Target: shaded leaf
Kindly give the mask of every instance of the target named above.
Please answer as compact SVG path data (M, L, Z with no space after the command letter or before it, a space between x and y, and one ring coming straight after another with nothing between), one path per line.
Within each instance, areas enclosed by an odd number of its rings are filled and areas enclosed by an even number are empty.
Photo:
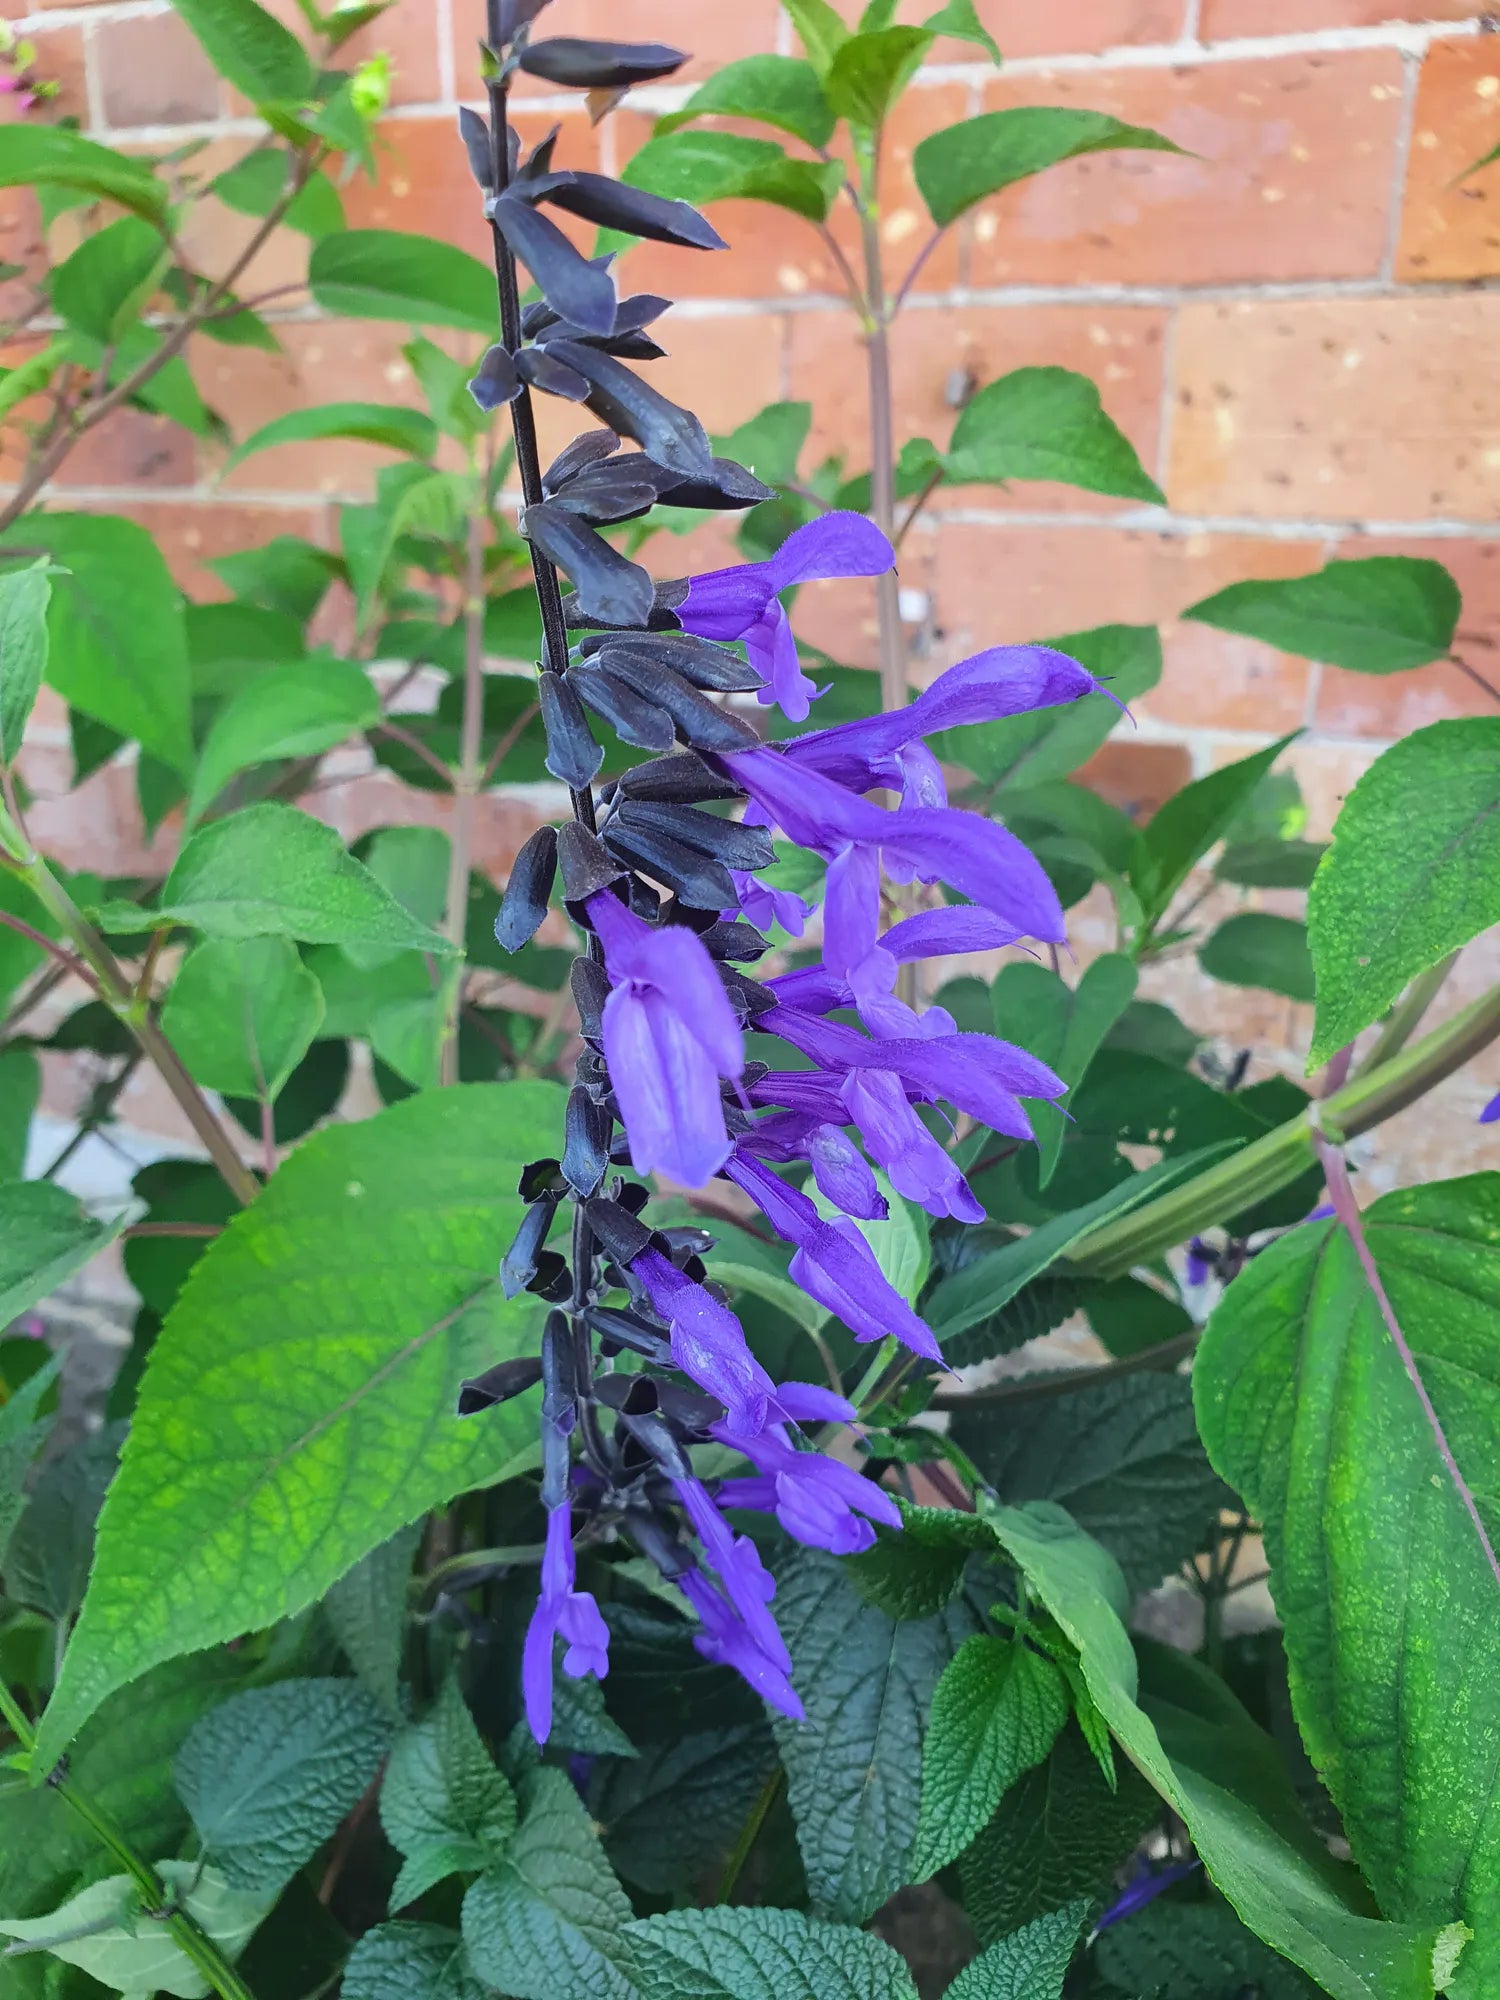
M326 236L313 246L307 279L315 302L334 315L404 321L414 326L443 326L492 335L498 322L494 274L469 254L437 239L404 232L376 230L348 230Z
M1199 964L1211 977L1226 983L1270 991L1299 1002L1311 1002L1314 996L1314 974L1305 925L1300 921L1260 911L1244 911L1225 920L1198 949Z
M813 148L821 148L832 136L835 124L814 67L802 59L777 55L754 55L722 65L697 89L682 108L659 118L654 131L661 137L703 116L718 115L748 118L783 129Z
M318 1033L324 1010L319 982L304 966L294 946L284 938L227 939L210 937L195 947L180 968L163 1011L162 1026L198 1084L229 1095L274 1100Z
M698 206L728 199L754 199L780 206L815 222L825 221L845 174L841 163L793 159L777 143L730 133L696 130L675 132L652 139L634 155L622 175L627 183L660 195L684 199Z
M49 1181L0 1184L0 1327L8 1324L50 1294L114 1239L121 1224L97 1222L82 1209L77 1198Z
M844 1926L821 1922L792 1910L720 1907L672 1912L631 1923L628 1933L639 1967L640 1991L652 2000L915 2000L916 1988L904 1963L884 1940Z
M944 2000L1061 2000L1063 1983L1089 1909L1087 1900L1078 1900L1034 1920L1023 1929L997 1941L957 1978Z

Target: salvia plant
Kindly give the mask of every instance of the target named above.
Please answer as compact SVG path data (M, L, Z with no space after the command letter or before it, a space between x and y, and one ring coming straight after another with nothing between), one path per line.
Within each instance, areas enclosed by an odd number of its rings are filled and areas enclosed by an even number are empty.
M1500 715L1423 728L1380 757L1317 844L1276 745L1196 779L1142 823L1076 777L1161 671L1156 633L1117 625L985 650L911 684L932 635L901 614L900 547L939 488L1045 477L1150 504L1162 496L1084 377L1044 368L962 385L948 441L895 435L890 332L931 249L979 203L1080 152L1170 144L1100 114L1038 106L971 118L921 142L912 167L933 231L904 274L885 270L886 120L940 34L1000 58L970 0L908 26L875 0L854 28L821 0L785 0L804 54L746 58L677 96L619 180L572 167L557 132L527 150L509 113L518 86L586 93L591 115L678 72L679 50L548 33L547 0L489 0L477 100L458 133L493 240L494 271L441 242L344 226L339 185L372 161L388 66L340 59L377 7L302 8L305 40L248 0L174 0L265 131L233 167L122 155L45 121L0 129L0 182L37 188L52 255L20 272L0 398L20 472L0 525L0 979L10 998L0 1062L0 1468L0 1999L463 2000L1273 2000L1483 2000L1500 1989L1499 1180L1487 1172L1358 1202L1347 1146L1463 1069L1500 1034L1500 992L1426 1022L1459 952L1500 916ZM283 224L308 239L307 293L328 312L426 328L404 350L427 408L340 402L286 413L234 451L357 438L394 455L327 549L289 535L216 559L227 599L186 602L139 525L54 504L70 453L126 405L230 450L184 359L200 344L275 346L278 293L244 295L256 253ZM869 465L806 464L811 410L783 403L724 439L652 385L670 302L619 282L629 245L725 250L700 207L734 195L822 231L869 365ZM1389 556L1224 590L1185 616L1363 673L1455 660L1459 593L1439 564ZM67 706L77 773L130 767L147 826L182 828L168 872L104 880L52 860L20 748L44 678ZM1313 1005L1317 1093L1194 1035L1149 988L1155 965L1191 955L1208 978ZM29 1314L119 1240L142 1307L107 1403L58 1369ZM80 1202L62 1181L144 1063L175 1097L201 1155L145 1167L126 1206ZM393 822L350 847L301 805L369 767L452 800L449 834ZM855 672L794 637L796 589L856 578L877 601L881 673ZM545 780L569 808L523 843L501 892L478 865L480 800L498 783ZM60 1153L31 1125L43 1052L91 1064L93 1095ZM660 533L729 516L745 560L663 581ZM253 223L224 269L197 269L183 222L208 194ZM1113 948L1076 968L1067 913L1113 911ZM583 429L544 464L537 398L575 405ZM1075 1320L1100 1359L1054 1348L960 1379ZM366 1059L385 1108L351 1117L351 1051Z

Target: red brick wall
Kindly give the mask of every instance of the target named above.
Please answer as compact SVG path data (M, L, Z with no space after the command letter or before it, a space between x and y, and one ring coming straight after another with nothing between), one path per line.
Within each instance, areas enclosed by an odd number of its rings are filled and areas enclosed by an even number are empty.
M1177 622L1183 606L1241 576L1311 571L1331 555L1408 550L1448 562L1464 588L1463 647L1481 666L1500 637L1500 297L1500 170L1454 187L1454 175L1500 138L1500 38L1465 0L1424 0L1420 19L1395 0L977 0L1009 60L998 75L967 46L946 42L901 107L884 229L897 273L925 232L904 163L924 132L984 108L1036 103L1095 107L1167 132L1191 155L1103 154L1056 169L976 211L924 268L896 337L900 423L941 436L950 377L1051 360L1088 371L1170 498L1166 513L1041 485L945 496L911 537L902 581L930 595L929 670L980 645L1117 620L1161 622L1169 665L1130 745L1108 753L1099 778L1120 796L1145 800L1274 732L1305 728L1294 756L1320 834L1354 776L1391 736L1483 702L1451 667L1370 680ZM628 260L630 278L680 296L662 381L722 430L781 395L813 399L818 441L860 459L863 369L826 250L812 228L780 210L727 203L714 215L734 254L712 258L642 246ZM152 418L130 417L68 468L74 498L139 513L195 584L197 557L287 528L327 527L331 494L359 495L375 459L362 447L266 454L218 488L205 450ZM204 135L227 157L254 129L224 100L184 31L155 0L58 0L26 21L66 106L121 145ZM355 46L390 48L398 70L380 183L347 190L351 220L433 231L482 252L482 227L453 130L453 106L469 89L482 0L400 0ZM203 388L240 431L299 401L407 394L398 328L331 326L293 307L281 359L216 347L197 357ZM724 57L791 46L774 0L557 0L548 27L675 40L698 53L691 76ZM537 103L524 128L563 118L562 158L618 166L681 91L655 89L594 134L567 99ZM861 592L832 590L806 605L805 629L839 658L870 658L870 601ZM250 224L221 212L199 216L194 248L220 263ZM1197 987L1199 1022L1250 1033L1242 1002ZM295 268L274 244L245 289L276 286ZM1295 1042L1302 1026L1278 1005L1254 1032ZM119 788L85 822L90 843L110 838ZM12 205L10 235L24 249L25 213ZM661 545L661 568L682 562L676 543Z

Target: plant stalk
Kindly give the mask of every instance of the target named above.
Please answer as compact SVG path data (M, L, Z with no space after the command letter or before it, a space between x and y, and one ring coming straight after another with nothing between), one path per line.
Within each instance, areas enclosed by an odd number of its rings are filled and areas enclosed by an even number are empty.
M477 801L483 780L484 662L484 543L482 514L477 506L470 510L467 528L464 617L465 657L459 767L456 783L445 913L445 936L461 954L466 935L469 876L472 860ZM458 1022L463 989L462 961L448 973L442 1032L441 1073L445 1085L458 1082Z
M72 1811L92 1831L99 1842L135 1884L143 1900L143 1914L168 1913L155 1919L165 1923L176 1943L222 2000L255 2000L252 1992L216 1944L185 1910L172 1908L171 1893L153 1868L138 1855L121 1828L59 1768L49 1782ZM8 1687L0 1681L0 1715L28 1757L35 1749L35 1735L30 1722Z
M861 217L862 240L865 269L865 337L869 392L872 514L877 526L894 544L896 536L894 423L889 340L889 314L873 185L868 185ZM907 706L905 646L900 617L899 586L894 568L876 578L882 710L894 711Z

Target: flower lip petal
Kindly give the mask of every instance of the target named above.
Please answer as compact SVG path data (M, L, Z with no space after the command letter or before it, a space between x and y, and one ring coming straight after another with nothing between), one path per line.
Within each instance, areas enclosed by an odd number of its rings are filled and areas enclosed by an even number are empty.
M777 590L806 582L880 575L895 566L895 554L889 539L867 516L848 510L832 510L796 529L762 567Z

